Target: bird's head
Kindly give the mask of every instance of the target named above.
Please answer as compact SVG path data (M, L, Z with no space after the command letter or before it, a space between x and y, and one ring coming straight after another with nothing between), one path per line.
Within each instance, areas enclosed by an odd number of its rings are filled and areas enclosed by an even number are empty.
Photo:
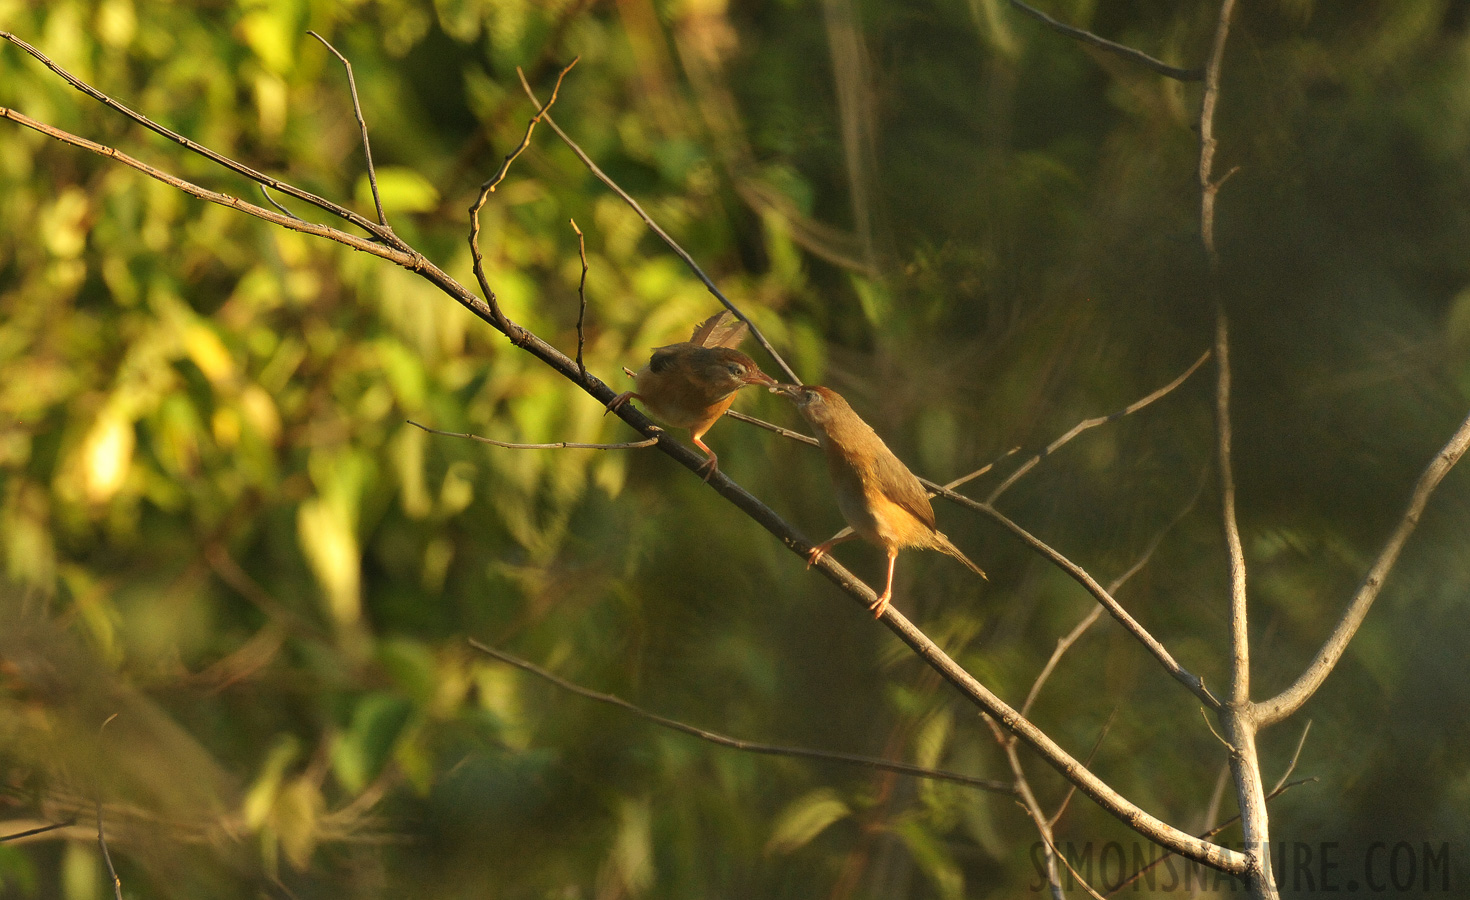
M717 386L728 392L732 392L752 383L772 388L777 384L775 380L763 372L753 360L742 352L727 347L703 348L696 366L699 377L713 386Z
M775 386L773 390L786 396L793 401L804 417L813 424L824 429L836 419L850 410L844 399L835 392L823 386L808 385L784 384Z

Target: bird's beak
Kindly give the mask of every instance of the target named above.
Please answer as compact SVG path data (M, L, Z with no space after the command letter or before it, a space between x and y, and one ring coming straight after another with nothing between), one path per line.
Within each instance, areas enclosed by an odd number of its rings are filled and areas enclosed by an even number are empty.
M768 388L770 392L782 394L792 399L796 399L802 385L794 384L779 384L773 382Z
M777 381L759 369L755 369L747 374L742 381L746 384L758 384L773 390L777 385Z

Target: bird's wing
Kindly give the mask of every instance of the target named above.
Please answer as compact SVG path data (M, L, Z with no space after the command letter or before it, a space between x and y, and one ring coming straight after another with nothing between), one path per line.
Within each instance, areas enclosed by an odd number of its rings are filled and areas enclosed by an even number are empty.
M874 463L875 473L884 495L911 514L931 530L936 530L936 520L927 492L917 478L885 445L883 451L877 454Z
M693 348L687 343L677 343L661 347L655 348L650 358L648 365L649 370L656 374L665 374L679 362L682 354Z
M697 325L692 334L689 343L704 347L737 347L748 334L748 324L735 318L728 310L722 310Z

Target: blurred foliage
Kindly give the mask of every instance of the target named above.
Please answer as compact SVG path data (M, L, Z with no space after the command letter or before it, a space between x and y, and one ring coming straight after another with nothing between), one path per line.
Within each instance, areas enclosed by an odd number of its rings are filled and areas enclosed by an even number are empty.
M956 786L713 748L571 696L471 652L474 636L668 715L742 737L878 755L1000 778L1008 771L987 729L871 619L685 472L655 453L521 452L429 436L404 420L511 441L624 440L628 429L409 272L191 199L129 170L4 122L0 127L0 684L0 833L75 817L78 825L31 843L0 844L0 897L94 898L109 890L89 825L99 794L126 893L140 897L1012 897L1034 885L1034 831L1012 802ZM922 474L951 478L1024 447L972 487L977 495L1077 420L1116 409L1172 379L1209 345L1211 322L1197 232L1197 87L1167 81L1050 33L1001 3L751 0L244 0L205 4L0 0L0 25L144 114L211 147L366 212L370 198L343 70L307 30L327 35L353 62L393 228L468 284L465 211L532 114L516 66L545 94L561 65L580 54L554 114L708 269L809 380L835 385ZM1404 503L1409 484L1470 406L1470 18L1460 2L1244 3L1230 41L1219 121L1224 286L1234 315L1238 483L1253 589L1257 693L1284 687L1318 646ZM1297 771L1322 778L1273 803L1273 837L1290 842L1451 841L1457 886L1466 883L1470 692L1464 673L1470 487L1460 471L1448 479L1347 658L1303 714L1316 722ZM482 213L488 274L508 314L561 348L574 350L580 267L570 217L588 234L587 365L610 383L716 307L692 275L543 128ZM1208 368L1163 402L1077 439L1009 491L1002 508L1106 581L1125 570L1212 476ZM1079 756L1118 706L1094 768L1153 814L1201 830L1224 753L1185 694L1106 617L1062 661L1033 717ZM897 604L1006 699L1019 704L1058 638L1091 608L1079 588L987 523L940 505L942 527L993 575L983 586L937 554L904 555ZM1222 685L1226 607L1216 499L1209 487L1120 598L1189 668ZM257 189L85 99L12 46L0 47L0 103L256 203ZM710 436L727 472L817 538L840 524L817 454L731 421ZM1183 66L1203 59L1217 4L1058 0L1054 14ZM1123 827L1078 798L1057 827L1060 841L1131 841ZM1285 768L1303 719L1263 736L1268 782ZM855 544L838 554L865 577L881 574L879 554ZM742 408L793 426L779 398L747 396ZM1057 803L1065 786L1032 763L1043 804Z

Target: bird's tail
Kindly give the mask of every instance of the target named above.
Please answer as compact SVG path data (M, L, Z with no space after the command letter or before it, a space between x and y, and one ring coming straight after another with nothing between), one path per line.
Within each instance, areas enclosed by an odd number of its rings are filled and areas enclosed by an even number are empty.
M967 567L982 578L988 580L988 577L983 569L970 559L949 540L944 534L935 532L936 548L960 561Z

